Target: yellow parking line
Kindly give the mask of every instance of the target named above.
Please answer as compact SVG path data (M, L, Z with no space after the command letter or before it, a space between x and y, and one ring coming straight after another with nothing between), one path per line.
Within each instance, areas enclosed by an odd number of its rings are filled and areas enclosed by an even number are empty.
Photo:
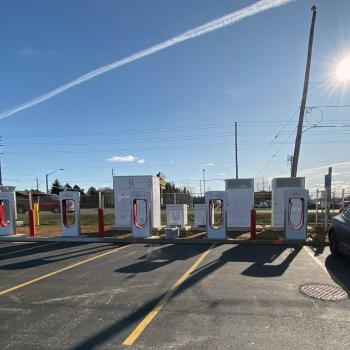
M2 291L0 291L0 296L7 294L11 292L29 285L60 273L71 269L77 267L81 265L95 260L100 258L111 254L115 252L123 249L127 247L128 245L120 247L108 251L98 255L96 255L92 257L78 262L67 266L58 270L49 273L35 278L23 283Z
M211 249L216 245L214 243L210 248L203 253L201 255L194 263L176 282L167 292L159 302L149 313L137 326L129 336L124 340L123 345L131 345L135 342L145 329L161 310L173 295L180 286L200 264L205 258L209 253Z

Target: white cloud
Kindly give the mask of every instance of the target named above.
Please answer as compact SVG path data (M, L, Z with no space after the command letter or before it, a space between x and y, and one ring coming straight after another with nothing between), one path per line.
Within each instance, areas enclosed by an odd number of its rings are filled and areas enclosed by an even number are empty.
M126 155L128 156L113 156L105 160L115 162L136 162L139 164L144 164L145 162L146 161L142 158L131 155Z
M128 155L126 156L112 156L112 157L107 159L108 161L117 162L133 162L137 160L138 159L134 156L132 155Z
M214 166L215 164L216 163L208 162L210 163L206 163L205 166Z

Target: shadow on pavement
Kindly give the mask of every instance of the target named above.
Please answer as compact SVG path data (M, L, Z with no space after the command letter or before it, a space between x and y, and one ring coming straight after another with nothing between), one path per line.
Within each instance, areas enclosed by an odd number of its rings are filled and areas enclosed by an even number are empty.
M53 252L60 250L65 249L84 246L88 245L90 243L85 243L55 242L53 243L32 243L29 245L21 245L20 249L12 250L5 252L1 251L0 256L0 261L17 258L35 255L36 254L41 254ZM80 251L85 251L91 249L96 249L96 246L89 248L84 248ZM61 255L69 254L67 253L62 253ZM61 254L57 254L54 256L58 256Z
M138 258L138 262L123 267L115 270L117 272L128 274L133 274L140 273L149 272L162 267L171 263L175 261L181 260L185 260L202 253L208 249L209 245L203 244L199 245L191 244L190 245L180 246L183 248L179 250L179 246L175 245L170 245L162 246L158 249L151 250L149 254L146 254Z
M310 246L310 249L313 251L314 255L315 256L322 255L325 249L325 246L321 246L315 247Z
M5 242L1 242L0 247L0 258L2 257L1 256L7 254L5 255L15 254L20 251L25 249L31 251L28 249L32 249L34 250L43 246L47 245L47 243L36 242L30 243L16 243L10 242L12 243Z
M334 281L338 284L347 292L350 298L350 259L343 257L336 257L332 255L329 255L324 262L328 272Z
M219 258L195 270L175 292L171 299L187 290L221 267L229 262L252 262L252 266L241 273L245 275L263 278L282 275L286 270L291 262L297 255L301 248L291 249L291 253L287 257L281 264L274 266L263 266L272 262L284 252L288 248L279 246L249 246L239 245L231 248L223 252ZM85 340L73 348L73 350L85 350L94 349L100 347L111 338L116 336L131 327L131 329L146 316L161 299L165 293L162 293L117 322L108 327ZM199 246L193 245L193 252L185 252L181 251L181 258L178 257L179 252L175 250L180 246L173 245L161 248L157 259L163 258L167 261L162 264L152 264L145 268L141 266L146 262L144 261L131 265L134 268L126 267L115 271L125 273L149 271L149 268L155 269L165 265L175 260L188 258L199 254L205 251L208 247ZM263 268L263 273L258 270ZM125 338L129 334L123 334Z
M101 253L108 250L112 249L117 246L113 244L106 246L104 245L102 249L98 246L91 247L78 250L69 251L54 255L51 254L45 257L36 258L34 259L16 262L0 266L0 270L11 270L26 269L40 266L76 258L97 253ZM41 252L39 253L44 253L57 250L57 246L55 249L51 249L47 251ZM60 247L59 249L71 248L73 246L66 246L64 247ZM28 251L28 256L30 253Z
M280 246L249 246L250 251L247 255L247 246L242 245L238 245L226 251L217 259L207 264L196 270L197 271L213 266L215 270L229 262L253 262L246 270L242 271L242 275L253 277L274 277L282 275L286 270L292 261L300 251L302 247L291 248ZM289 249L291 253L279 265L271 265L282 253Z

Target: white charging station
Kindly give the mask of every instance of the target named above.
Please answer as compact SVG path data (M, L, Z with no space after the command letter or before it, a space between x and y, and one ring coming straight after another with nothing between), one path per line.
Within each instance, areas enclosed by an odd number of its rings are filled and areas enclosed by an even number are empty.
M187 213L187 205L185 204L168 204L166 205L167 225L172 226L186 226L188 222Z
M16 234L16 201L15 192L0 192L0 236L11 235Z
M283 230L284 226L284 221L285 199L285 192L290 189L305 189L305 177L290 177L288 178L274 178L272 181L272 201L271 224L271 229L276 231Z
M227 194L227 229L234 231L242 231L250 229L251 221L251 211L254 207L254 179L226 179L225 182L225 187Z
M80 192L72 191L63 191L59 193L61 224L61 229L62 237L78 237L81 231L80 224Z
M308 201L309 195L308 190L302 189L290 189L285 191L285 218L284 222L285 228L285 236L287 240L305 240L307 236L307 219Z
M213 239L226 239L226 191L209 191L205 193L207 217L207 237Z
M144 238L151 236L152 232L152 215L151 211L152 203L152 193L149 191L132 191L130 198L131 198L132 234L133 237Z
M206 213L206 204L194 204L194 221L196 226L205 226L207 222Z

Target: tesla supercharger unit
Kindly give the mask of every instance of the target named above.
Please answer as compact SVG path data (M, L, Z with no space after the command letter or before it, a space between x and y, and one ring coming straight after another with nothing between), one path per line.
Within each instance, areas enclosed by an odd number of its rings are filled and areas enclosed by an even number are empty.
M251 211L254 207L254 179L226 179L225 182L225 186L227 198L227 229L235 231L249 230L251 225Z
M206 219L206 204L194 204L194 221L196 226L205 226L207 222Z
M226 191L210 191L205 193L206 206L207 210L207 237L213 239L226 239Z
M81 229L80 226L80 192L72 191L63 191L59 193L61 222L61 227L62 237L79 237Z
M283 230L284 228L285 199L285 194L286 190L293 189L305 189L305 177L295 177L293 178L274 178L272 181L272 202L271 225L271 230Z
M16 234L16 207L15 192L0 192L0 236L11 235Z
M132 191L131 194L131 202L132 214L131 212L132 220L132 237L146 238L151 236L152 232L152 217L151 213L152 203L152 197L151 192L147 191Z
M185 204L168 204L166 205L167 225L172 226L186 226L188 222L187 215L187 205Z
M308 202L309 194L307 190L303 189L291 189L285 191L285 236L287 240L305 240L307 236L307 218Z
M132 226L131 192L136 191L144 191L151 192L151 196L152 198L151 203L152 229L159 229L161 226L161 217L160 194L160 186L159 177L148 175L144 175L140 176L114 176L113 179L114 196L115 210L115 230L131 230Z

